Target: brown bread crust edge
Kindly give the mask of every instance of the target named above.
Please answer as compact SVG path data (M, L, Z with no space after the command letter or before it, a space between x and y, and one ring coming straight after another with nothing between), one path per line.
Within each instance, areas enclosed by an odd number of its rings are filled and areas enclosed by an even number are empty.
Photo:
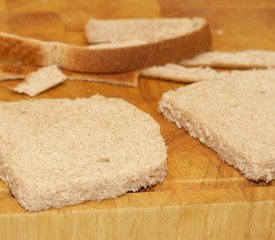
M169 62L178 62L183 59L191 57L209 49L211 45L211 36L209 26L206 24L200 28L188 34L173 38L163 40L155 42L127 47L108 48L104 49L83 47L56 42L48 42L22 37L16 35L4 33L0 33L0 55L20 60L24 62L41 66L53 65L55 64L62 68L75 71L98 73L110 73L125 72L144 68L157 65L162 65Z

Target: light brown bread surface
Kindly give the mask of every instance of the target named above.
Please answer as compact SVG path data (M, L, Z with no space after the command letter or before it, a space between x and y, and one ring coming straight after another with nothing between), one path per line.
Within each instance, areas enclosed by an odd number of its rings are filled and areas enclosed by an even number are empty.
M159 104L159 111L169 120L176 123L177 127L186 129L192 137L197 138L203 143L218 153L221 159L238 169L248 178L256 181L261 180L268 182L275 178L275 127L274 123L275 115L275 110L274 106L275 98L275 80L267 79L263 80L249 79L244 79L204 82L197 83L168 92L164 94Z
M51 66L41 68L34 72L26 76L26 78L24 82L20 83L13 88L14 91L19 93L23 93L33 97L37 95L42 92L54 87L59 84L63 83L67 78L57 67L55 64Z
M121 44L105 44L87 47L76 46L58 42L49 42L22 37L16 35L0 32L0 54L3 56L21 60L27 63L41 66L56 65L62 68L75 71L95 73L115 73L131 71L151 66L164 64L170 62L177 62L185 58L193 56L209 49L211 42L211 37L208 25L205 20L197 18L190 20L193 24L192 30L189 31L190 25L186 26L188 31L181 32L176 36L168 36L167 38L156 41L152 40L146 43L137 41L121 46Z
M1 117L0 126L1 137L0 142L0 174L22 206L29 211L37 211L54 207L58 208L68 205L77 204L89 200L102 201L100 200L117 197L129 191L138 191L141 187L145 187L162 182L166 174L166 162L167 154L164 141L160 134L159 125L147 114L121 99L104 97L97 95L87 99L78 99L74 100L62 99L48 99L32 101L6 102L0 102L0 113Z
M275 79L275 69L264 69L242 70L221 71L217 71L208 67L185 67L180 65L174 64L167 64L163 66L157 66L148 68L141 70L140 75L146 77L157 78L166 80L179 82L190 83L201 81L220 80L229 80L248 79L253 80L251 79L260 80L271 79Z
M155 42L180 36L191 33L197 28L205 24L205 20L201 18L149 18L145 19L90 19L87 23L85 27L86 36L89 43L100 43L105 42L118 43L123 42L126 44L133 41L140 41L144 43L149 42Z
M180 62L181 65L188 66L205 66L221 68L225 68L234 69L238 68L242 69L263 68L270 68L275 67L275 51L257 50L244 50L246 51L234 52L222 52L216 51L210 52L206 52L198 55L193 58L185 60Z

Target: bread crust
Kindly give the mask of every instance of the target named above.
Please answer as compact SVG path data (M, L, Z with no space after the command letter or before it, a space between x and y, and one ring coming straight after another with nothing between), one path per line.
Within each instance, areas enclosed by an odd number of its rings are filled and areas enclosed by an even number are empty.
M149 68L142 69L140 73L141 76L146 77L178 82L189 83L197 82L202 81L221 80L222 81L230 79L232 80L241 79L252 79L250 80L256 79L260 80L265 79L275 79L275 69L263 69L241 70L233 70L217 71L208 67L202 68L204 67L185 67L181 65L175 64L167 64L163 66L157 66Z
M110 74L99 74L85 73L77 72L61 69L64 74L66 75L68 80L85 81L105 83L110 84L126 86L131 87L137 87L138 83L139 71L133 71L120 73ZM31 73L38 70L39 67L32 65L28 65L4 64L0 64L0 81L9 80L14 80L23 79L27 77Z
M244 70L255 69L263 69L274 68L275 64L274 63L275 55L274 51L260 50L243 50L245 51L233 52L222 52L218 51L206 52L194 57L194 58L181 61L179 64L184 66L191 67L209 67L227 69L240 69Z
M12 34L0 33L0 55L21 60L26 63L42 66L53 65L55 64L62 68L75 71L98 73L112 73L125 72L139 69L156 65L162 65L169 62L177 62L183 59L191 57L209 49L211 44L211 36L208 24L206 23L193 32L180 36L155 42L132 46L108 48L92 48L76 46L57 42L48 42L21 37Z

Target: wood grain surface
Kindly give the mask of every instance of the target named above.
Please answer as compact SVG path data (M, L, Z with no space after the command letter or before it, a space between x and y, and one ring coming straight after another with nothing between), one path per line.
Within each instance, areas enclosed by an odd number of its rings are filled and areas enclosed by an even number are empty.
M35 98L66 98L89 97L97 93L110 97L120 97L149 113L159 122L163 136L168 147L168 175L163 184L134 193L129 193L114 200L109 200L98 203L88 202L79 205L35 213L27 213L10 194L8 189L0 180L0 239L71 239L222 239L275 239L275 183L255 183L244 178L237 170L221 161L217 155L199 142L193 139L183 129L177 129L175 125L165 120L156 110L157 103L165 91L185 85L152 79L140 78L138 88L111 85L100 83L69 81ZM134 0L70 0L28 0L0 0L0 30L45 40L52 40L81 45L87 44L82 30L88 18L125 18L202 16L208 20L212 29L213 41L213 49L223 50L262 49L275 50L275 1L265 0L260 1L256 0L223 1L213 0L148 0L144 1ZM0 101L13 101L30 98L12 92L8 89L16 85L20 81L2 81L0 85Z

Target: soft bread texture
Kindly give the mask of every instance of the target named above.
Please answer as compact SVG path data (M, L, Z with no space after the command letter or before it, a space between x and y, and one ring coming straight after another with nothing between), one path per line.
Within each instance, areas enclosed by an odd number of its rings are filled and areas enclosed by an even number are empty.
M85 29L87 40L91 43L114 42L118 43L121 42L126 44L133 41L140 41L141 43L152 42L156 42L162 40L167 40L171 38L178 37L183 36L181 35L192 33L195 29L199 28L205 24L205 20L201 18L195 18L191 19L187 18L152 18L148 19L90 19L87 23Z
M24 61L23 62L41 66L55 65L69 70L94 73L115 73L131 71L151 66L164 64L170 62L177 62L184 58L191 57L209 49L211 42L211 37L208 25L205 20L197 18L189 21L193 22L193 27L191 31L186 31L182 32L176 36L170 37L156 41L150 41L145 44L138 40L124 46L110 45L103 44L90 47L80 47L58 42L48 42L22 37L6 33L0 33L0 55ZM105 35L108 35L107 30Z
M105 83L134 87L138 86L139 71L133 71L121 73L105 74L97 74L77 72L61 69L61 70L66 76L68 80L87 81ZM25 65L19 64L21 65L9 64L0 64L0 81L9 80L13 80L24 79L31 73L37 71L39 67L31 65Z
M20 93L24 93L32 97L36 96L40 93L45 91L58 85L59 84L63 83L67 78L57 67L56 65L51 65L53 66L44 67L32 73L26 77L25 81L17 85L13 88L14 91Z
M146 187L163 181L166 174L166 165L167 153L164 141L160 134L160 127L150 116L122 99L108 98L97 95L87 99L78 99L74 100L62 99L50 99L14 102L10 103L1 102L0 107L1 120L0 125L0 174L22 206L29 211L37 211L54 207L58 208L68 205L78 204L87 200L100 201L104 199L115 198L129 191L137 191L142 187Z
M257 181L262 180L268 182L275 178L275 127L274 123L275 115L275 110L274 106L275 98L275 80L267 79L263 80L249 79L234 79L236 80L212 81L195 83L191 85L167 92L163 96L159 104L159 111L169 120L176 123L177 127L186 129L192 137L197 138L203 143L218 153L221 159L238 169L249 179Z
M229 80L248 79L252 80L253 79L257 80L274 79L275 81L275 69L241 70L221 71L217 71L208 67L186 67L175 64L166 64L168 65L152 67L141 70L140 75L144 77L157 78L172 81L187 83L191 83L200 81L221 80Z
M234 69L238 68L241 69L264 68L270 68L275 67L275 51L255 50L244 50L246 51L234 52L222 52L216 51L203 53L194 57L195 58L185 60L180 62L181 65L188 66L206 66L220 68L225 68Z

